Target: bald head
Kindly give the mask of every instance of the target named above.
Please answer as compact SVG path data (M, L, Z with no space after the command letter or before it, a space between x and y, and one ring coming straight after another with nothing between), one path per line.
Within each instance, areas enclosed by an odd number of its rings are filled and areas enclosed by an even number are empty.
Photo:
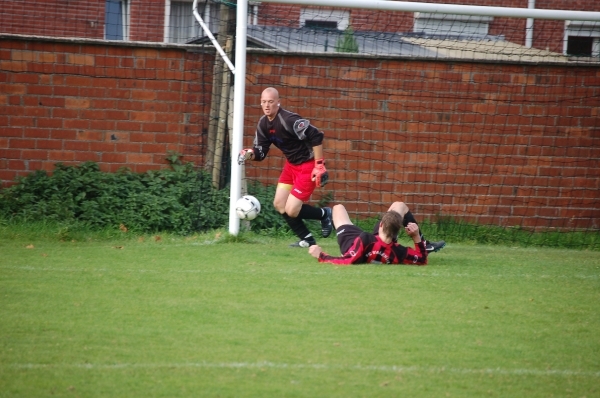
M277 90L273 87L269 87L262 91L261 100L261 106L264 113L269 119L269 120L273 120L277 114L279 110L280 105L279 100L279 94Z

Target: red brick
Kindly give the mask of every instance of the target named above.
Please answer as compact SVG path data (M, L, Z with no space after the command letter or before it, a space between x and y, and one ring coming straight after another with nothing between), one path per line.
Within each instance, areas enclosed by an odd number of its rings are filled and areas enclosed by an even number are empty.
M48 160L62 162L70 161L74 161L74 153L69 151L48 151Z
M129 153L127 156L127 162L133 164L149 164L153 162L153 158L152 155L148 154L143 154Z
M81 141L63 141L65 150L78 151L89 151L90 149L90 144L89 142Z
M50 138L55 139L68 140L72 140L76 139L77 133L75 130L63 129L59 129L61 130L51 130L50 137Z
M104 133L99 131L79 131L76 136L77 140L84 141L102 141L104 138Z
M80 120L79 117L79 111L75 109L56 108L52 108L52 116L55 118L59 118L64 120L65 122L65 128L66 126L66 122L70 120L76 119Z
M167 146L164 144L144 144L142 145L141 146L141 152L146 153L153 153L166 154L167 152Z
M12 127L2 127L1 131L0 136L5 137L23 137L24 128L20 127L14 127L10 126Z
M50 136L50 130L48 129L28 128L25 128L23 132L23 137L32 138L49 138Z
M37 150L34 149L30 150L23 150L21 153L21 158L27 160L44 160L48 159L48 152L44 150Z
M95 152L84 152L76 151L78 152L74 152L74 159L72 160L79 162L89 162L87 161L95 162L99 162L101 157L101 155Z
M36 140L34 139L18 139L14 138L9 141L9 144L11 148L25 149L32 149L36 148Z
M115 149L115 145L111 143L99 142L95 142L91 141L93 142L89 142L89 145L90 151L96 152L109 153L114 151Z
M90 100L87 98L66 98L65 101L65 106L66 108L79 109L86 109L90 107Z
M17 149L9 148L4 148L0 147L0 158L9 159L20 159L22 155L21 150Z
M101 156L101 160L102 162L111 163L123 163L123 164L127 163L127 154L117 153L103 153Z
M86 120L76 119L65 119L64 122L64 126L62 126L66 129L86 129L90 128L90 121Z
M133 132L131 133L130 134L130 142L155 143L155 134L153 133L143 133Z

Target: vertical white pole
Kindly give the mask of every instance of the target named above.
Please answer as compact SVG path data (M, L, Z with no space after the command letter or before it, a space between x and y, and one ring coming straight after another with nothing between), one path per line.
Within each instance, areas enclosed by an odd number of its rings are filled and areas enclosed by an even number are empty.
M246 74L246 56L247 34L248 4L248 0L237 0L236 34L235 67L233 118L233 123L231 149L231 171L230 194L229 219L229 233L233 235L237 235L239 231L240 221L235 212L235 203L241 195L242 166L238 165L237 160L237 155L242 149L244 126L245 84Z
M525 45L527 48L531 48L533 43L533 37L534 19L529 17L526 21L526 41ZM535 9L535 0L528 0L528 9Z

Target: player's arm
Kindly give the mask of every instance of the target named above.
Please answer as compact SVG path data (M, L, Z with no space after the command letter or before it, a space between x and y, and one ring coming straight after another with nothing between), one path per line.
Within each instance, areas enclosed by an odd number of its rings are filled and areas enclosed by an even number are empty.
M357 237L354 242L351 248L345 253L341 256L332 256L322 251L321 247L317 245L314 245L309 248L309 254L318 259L319 262L325 263L329 263L337 265L342 265L347 266L353 264L360 263L361 261L364 250L364 246L361 241L360 237Z
M312 147L314 155L315 163L311 176L312 181L314 181L317 187L321 187L325 186L329 179L329 175L326 169L325 165L325 161L323 153L323 144Z
M253 145L253 148L247 148L241 150L238 156L238 164L242 165L246 160L250 160L261 161L267 156L271 143L269 139L266 135L261 127L261 123L263 119L261 119L258 124Z
M301 118L298 114L292 113L288 114L284 124L286 126L293 126L292 129L294 135L300 140L307 141L312 148L315 162L314 167L311 174L311 178L315 183L317 187L322 187L329 181L329 175L325 167L325 162L322 143L324 138L324 133L312 125L311 125L309 120ZM285 128L289 131L288 127Z
M323 150L323 146L322 144L313 147L314 157L316 159L323 159L324 157Z
M323 148L324 133L313 126L309 124L305 131L303 133L312 147L315 163L311 174L311 178L315 183L317 187L322 187L326 185L329 179L329 175L325 166L325 162Z
M338 265L348 266L357 262L360 256L353 255L346 253L341 256L332 256L324 252L321 252L317 260L322 263L329 263L333 264Z
M405 228L406 233L412 238L414 244L414 248L407 248L407 254L403 262L404 264L423 265L427 265L427 252L425 246L425 242L421 241L418 225L414 223L409 223Z

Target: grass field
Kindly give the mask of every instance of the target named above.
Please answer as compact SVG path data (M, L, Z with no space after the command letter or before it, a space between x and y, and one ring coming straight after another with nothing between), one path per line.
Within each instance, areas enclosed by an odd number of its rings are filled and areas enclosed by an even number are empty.
M0 239L0 397L199 397L600 397L600 257L599 252L453 244L430 256L430 265L423 267L361 265L346 268L317 263L304 249L288 249L289 239L259 239L250 234L224 243L213 234L182 238L168 236L127 239L70 241L3 234ZM320 241L329 253L338 250L334 238Z

